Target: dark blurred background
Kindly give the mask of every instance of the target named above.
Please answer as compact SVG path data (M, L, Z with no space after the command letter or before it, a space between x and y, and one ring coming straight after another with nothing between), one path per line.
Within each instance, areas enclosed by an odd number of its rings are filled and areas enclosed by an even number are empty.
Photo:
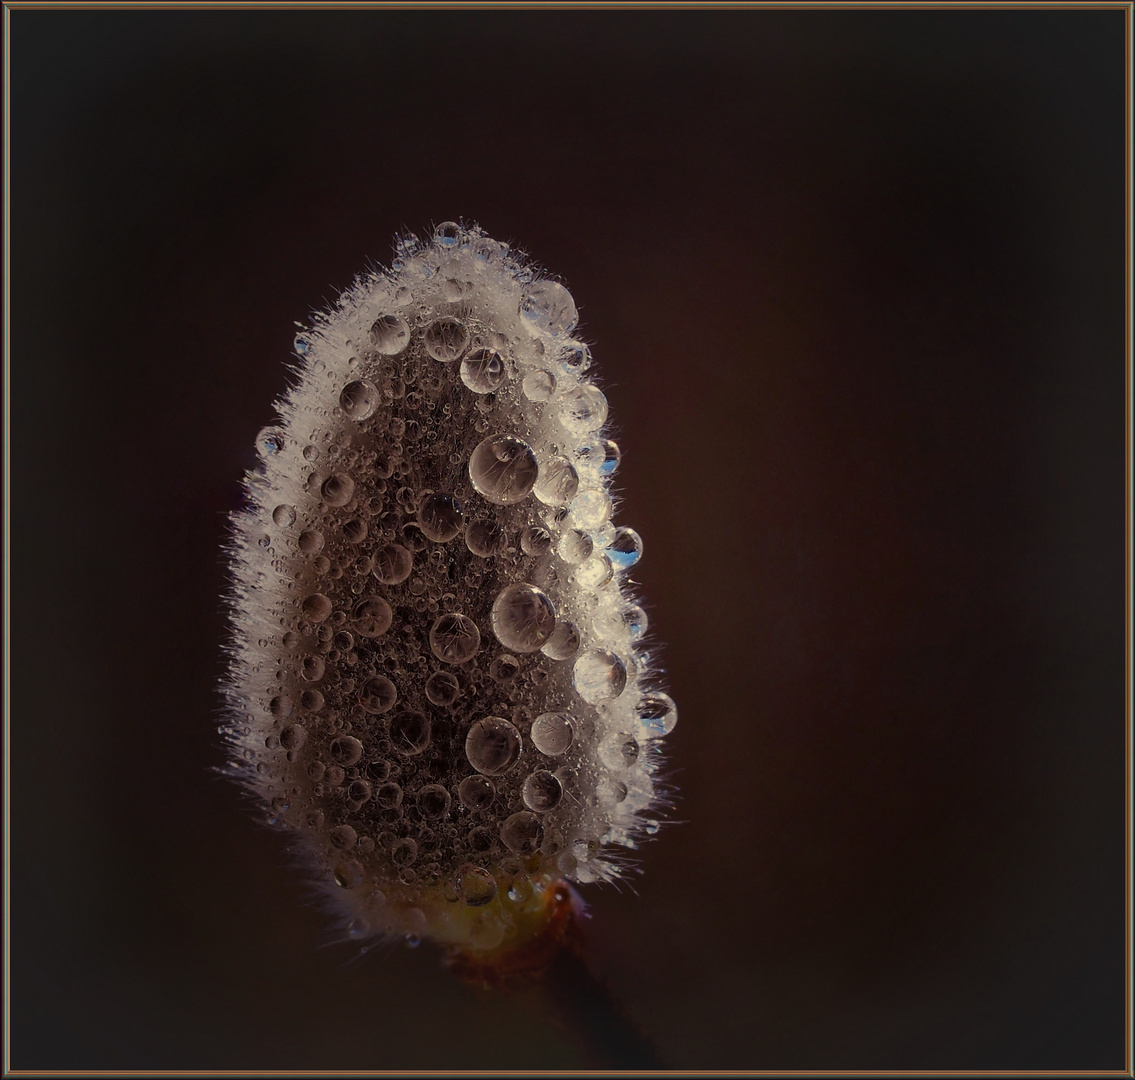
M592 962L670 1067L685 1069L1123 1069L1125 1051L1125 11L1112 10L702 11L11 11L11 1063L14 1068L575 1068L587 1054L531 1000L478 995L452 979L433 950L320 948L324 925L276 837L258 828L236 790L215 778L226 520L284 377L296 321L333 298L370 259L388 263L394 233L461 216L526 249L572 288L606 386L623 451L621 519L646 539L640 579L681 714L669 744L681 819L644 852L633 890L588 889Z

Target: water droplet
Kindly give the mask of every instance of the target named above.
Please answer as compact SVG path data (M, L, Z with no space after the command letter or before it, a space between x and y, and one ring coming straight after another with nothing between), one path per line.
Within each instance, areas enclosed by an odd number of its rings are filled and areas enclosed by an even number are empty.
M605 476L609 476L615 472L621 460L621 454L620 449L614 440L603 440L602 446L603 456L598 470Z
M484 852L489 850L495 845L495 838L491 831L486 827L482 826L477 826L470 830L467 836L467 841L471 850L478 852Z
M285 750L292 751L301 749L306 744L307 734L306 730L302 725L292 724L283 728L280 733L280 744Z
M537 498L544 503L551 506L565 506L575 497L579 487L579 476L574 466L563 456L555 456L545 461L539 468L539 475L533 491Z
M574 576L577 584L586 589L598 589L610 582L613 576L613 567L607 556L601 553L596 553L579 567Z
M534 402L543 402L548 400L554 395L556 386L554 374L542 369L537 369L528 373L523 379L522 388L525 397Z
M408 866L416 860L418 855L418 846L415 840L408 838L404 838L397 841L392 847L390 853L392 862L397 866L403 867Z
M589 534L579 529L567 529L560 538L557 551L561 559L570 564L579 564L591 556L594 546L593 541Z
M579 493L571 503L570 518L573 527L590 531L598 529L608 521L612 510L611 500L605 491L599 488L591 488Z
M368 679L364 682L360 692L360 703L367 712L375 714L385 713L394 705L398 697L396 688L393 682L384 676L377 675Z
M480 641L480 633L474 621L461 613L447 613L439 616L431 628L429 638L431 650L442 661L452 664L463 664L472 658L479 649Z
M465 386L477 394L491 393L499 387L505 377L505 366L503 358L495 349L478 349L469 354L462 362L460 368L460 377Z
M626 784L613 778L606 778L600 782L596 789L596 797L599 804L603 809L610 810L626 799L628 790Z
M503 588L492 605L491 624L495 635L502 645L517 652L526 653L536 651L550 638L555 627L555 610L548 596L534 586L526 583L518 583Z
M310 444L304 447L302 455L306 461L313 462L319 459L320 453L319 449L314 445Z
M522 798L528 809L537 813L542 813L552 809L560 802L563 792L562 784L552 772L545 770L539 770L531 774L525 781L522 790Z
M336 473L328 477L322 484L321 493L324 500L329 506L337 507L346 505L354 495L355 485L353 479L343 474Z
M309 656L304 658L301 665L301 675L304 680L313 682L318 681L323 678L325 671L325 662L323 658L318 656Z
M544 554L551 548L551 534L547 529L537 526L527 526L521 534L521 548L524 553L531 556L539 556Z
M370 338L376 350L383 355L396 355L404 349L410 339L410 331L405 321L397 315L384 315L375 321L370 330Z
M465 745L466 755L473 768L485 775L500 775L511 769L519 757L521 748L521 737L515 726L505 719L497 717L487 717L472 725L467 735Z
M383 584L392 585L401 583L409 577L412 569L413 559L411 552L401 545L391 543L384 546L376 552L375 557L374 575Z
M358 762L362 755L363 751L362 743L356 738L352 736L340 736L330 742L329 751L332 758L341 768L347 768ZM340 775L339 782L343 779Z
M585 343L578 341L567 341L564 346L559 357L561 365L565 371L579 374L588 369L591 363L591 353L589 348Z
M334 872L334 877L337 884L343 888L350 889L359 886L365 880L365 870L357 860L348 860L337 865Z
M304 691L301 696L301 705L308 711L314 713L319 712L323 707L325 703L324 695L318 690L309 689Z
M593 385L588 383L581 384L565 392L560 401L560 417L563 424L568 430L578 435L582 435L595 431L601 427L606 420L608 412L607 400L601 391Z
M461 227L456 223L449 220L438 225L434 231L434 239L438 246L444 248L453 248L457 246L461 237Z
M352 615L356 632L364 638L377 638L386 633L393 621L393 612L389 603L383 598L371 595L359 600L354 607Z
M458 680L452 673L442 671L433 673L427 680L425 686L425 691L427 698L431 703L440 707L447 707L459 698L461 686Z
M506 540L506 535L501 525L493 519L483 518L471 521L466 528L465 537L467 546L472 553L480 557L488 557L497 553L505 548Z
M414 755L420 753L429 744L431 735L431 724L428 718L421 713L412 711L399 714L390 721L390 739L396 751L405 755Z
M426 537L435 542L448 542L462 529L463 523L462 509L459 501L451 495L439 493L431 493L422 498L418 507L418 520L419 526Z
M579 320L575 303L568 290L558 283L551 281L538 281L529 286L522 299L519 312L522 320L533 330L555 335L568 334L573 330Z
M375 802L384 809L393 809L399 806L403 800L404 794L401 786L393 782L380 785L375 795Z
M492 802L496 793L495 785L486 777L481 775L472 775L462 780L458 787L458 797L464 807L470 810L479 810L487 808Z
M294 524L296 520L296 511L294 506L286 505L279 505L274 509L272 517L275 524L280 527L288 527Z
M643 696L638 705L636 712L643 729L643 737L650 738L664 737L672 731L677 721L677 710L673 698L662 692L654 692Z
M554 660L560 661L569 659L577 653L581 642L581 637L578 627L572 622L565 619L557 620L556 625L551 635L541 650L543 654Z
M315 623L321 622L329 617L333 609L332 601L326 596L320 593L314 593L304 598L301 605L301 609L305 618Z
M639 606L635 605L627 609L624 615L624 620L633 639L638 640L644 636L648 627L648 618L646 612Z
M616 699L624 690L626 683L626 670L622 661L616 655L606 650L596 649L588 651L578 658L574 667L573 680L576 691L586 701L592 704L598 704Z
M614 539L607 549L607 554L614 566L620 570L625 570L636 564L642 556L643 546L641 538L635 530L625 527L620 527L617 531Z
M469 334L463 323L456 319L446 317L437 319L426 328L423 337L427 353L435 360L444 363L449 363L457 359L463 354L469 343Z
M599 746L599 758L610 769L620 771L633 765L639 756L639 745L633 735L627 732L617 732L609 735L603 739Z
M357 380L349 383L344 387L340 395L340 405L348 418L358 422L364 421L373 415L381 402L381 396L376 386L368 380Z
M531 736L533 743L542 754L552 757L557 757L563 754L570 748L573 738L572 717L566 713L546 713L537 718L533 723L531 730Z
M368 526L366 522L360 519L351 519L344 523L339 533L347 543L356 544L361 543L368 536Z
M493 680L499 683L511 682L519 673L520 669L519 661L509 654L504 654L494 659L490 666L490 675Z
M322 550L324 543L324 537L318 530L303 530L298 537L298 545L301 551L307 554L315 554Z
M429 820L437 820L446 816L451 806L451 796L444 786L437 784L430 784L421 788L417 795L418 807L423 817Z
M460 891L462 898L466 904L472 907L482 906L492 901L497 896L497 885L493 876L483 869L473 868L462 873L460 881Z
M538 467L536 457L528 444L517 438L507 435L497 435L484 439L472 453L469 463L469 475L475 489L490 502L502 505L516 503L528 495L538 479Z
M530 855L539 850L542 828L538 818L528 810L512 814L501 826L500 835L505 846L518 855Z
M336 827L331 831L330 836L331 843L337 848L341 850L349 850L355 846L357 839L357 833L355 829L348 825L341 825Z

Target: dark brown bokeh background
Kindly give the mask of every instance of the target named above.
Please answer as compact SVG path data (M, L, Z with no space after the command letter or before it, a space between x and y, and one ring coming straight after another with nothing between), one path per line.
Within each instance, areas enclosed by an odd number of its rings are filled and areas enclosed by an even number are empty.
M584 1065L584 1052L528 1002L479 997L454 981L431 949L379 951L354 964L349 949L319 949L323 926L275 836L256 827L236 790L212 778L225 573L219 550L256 434L283 386L294 326L373 260L388 261L393 233L463 216L522 246L566 281L579 303L624 445L621 518L646 538L641 580L681 714L670 744L682 819L644 853L634 892L590 889L592 959L672 1068L1122 1068L1125 1018L1124 379L1124 11L54 12L11 12L11 803L12 1065L16 1068L552 1068Z

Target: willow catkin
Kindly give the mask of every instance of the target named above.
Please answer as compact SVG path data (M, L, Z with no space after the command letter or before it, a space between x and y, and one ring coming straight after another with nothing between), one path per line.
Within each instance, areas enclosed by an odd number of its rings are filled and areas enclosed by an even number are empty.
M225 686L231 773L266 806L270 823L288 832L349 938L430 937L474 957L500 954L538 936L571 882L613 881L627 870L627 852L658 828L660 741L677 717L645 642L647 620L626 576L643 551L637 532L614 524L610 481L620 450L604 433L608 402L590 375L590 351L574 334L577 310L568 290L476 227L444 223L428 242L403 237L389 272L368 272L296 337L295 383L277 404L279 421L259 435L260 466L246 477L247 506L233 517L230 664Z

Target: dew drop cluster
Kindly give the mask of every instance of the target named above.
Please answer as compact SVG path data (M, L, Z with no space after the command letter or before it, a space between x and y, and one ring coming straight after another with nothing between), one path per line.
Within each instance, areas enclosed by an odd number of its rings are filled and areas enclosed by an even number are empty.
M644 552L638 532L617 523L611 483L620 449L605 433L607 399L591 377L591 350L575 334L579 316L569 291L474 226L443 223L429 240L402 238L389 271L364 276L296 337L297 379L257 442L259 466L247 476L247 507L234 517L231 658L224 729L233 774L262 800L270 823L291 833L351 940L392 935L428 936L485 951L501 944L550 880L610 881L628 869L628 852L658 828L660 743L677 722L674 703L661 686L647 635L647 619L627 576Z

